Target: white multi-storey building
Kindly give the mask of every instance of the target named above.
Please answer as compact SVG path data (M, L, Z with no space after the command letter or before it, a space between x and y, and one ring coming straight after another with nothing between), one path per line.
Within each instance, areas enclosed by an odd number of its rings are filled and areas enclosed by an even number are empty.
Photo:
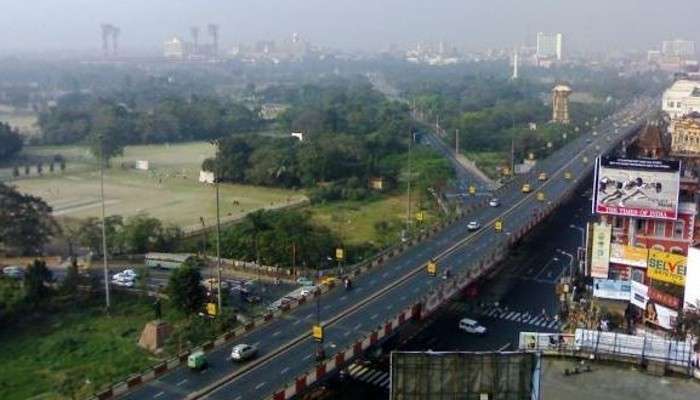
M562 60L562 54L563 36L561 33L551 34L546 34L540 31L537 35L537 47L536 54L538 58L544 58Z
M673 40L662 41L662 49L661 51L664 56L690 58L694 57L696 53L695 50L695 42L687 40L679 39Z
M679 118L692 112L700 112L700 82L687 80L678 80L669 88L664 93L662 99L662 109L668 114L670 118L675 119Z

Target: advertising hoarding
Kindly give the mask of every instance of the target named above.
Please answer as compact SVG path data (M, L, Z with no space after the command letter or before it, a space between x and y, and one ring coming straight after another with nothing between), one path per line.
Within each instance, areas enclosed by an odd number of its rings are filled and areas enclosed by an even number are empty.
M647 275L650 279L657 280L681 286L685 286L686 264L686 257L682 255L676 254L650 249L647 267Z
M591 277L607 279L608 277L610 253L610 241L612 230L611 225L604 223L593 224L593 229L591 265Z
M611 244L610 257L610 262L612 262L632 266L646 268L647 264L648 250L643 248L614 243Z
M595 297L608 299L630 301L631 285L630 281L603 279L594 279L593 289L593 296Z
M684 294L684 309L700 309L700 249L691 247L688 251L688 254L686 270L686 282Z
M593 204L595 213L635 217L675 220L677 216L680 174L680 162L665 160L645 160L618 158L601 157L598 162L593 191L594 195Z
M673 329L676 322L677 312L652 301L648 301L645 307L644 316L645 321L663 328L666 329Z
M642 309L645 309L648 299L648 287L642 283L631 281L630 302L634 305Z
M672 309L679 309L681 304L681 300L674 296L656 289L653 287L648 287L648 296L649 300L654 302L668 307Z

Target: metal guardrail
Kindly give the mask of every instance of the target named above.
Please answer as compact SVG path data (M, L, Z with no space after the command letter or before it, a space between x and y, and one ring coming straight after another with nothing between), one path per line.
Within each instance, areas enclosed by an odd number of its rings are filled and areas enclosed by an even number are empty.
M555 333L521 332L519 339L519 349L526 351L533 351L557 354L577 354L599 356L611 356L622 361L635 361L641 364L651 361L659 362L665 365L683 368L691 375L693 364L697 356L694 351L692 342L671 340L648 336L640 336L593 330L577 329L574 334L567 333L559 334Z

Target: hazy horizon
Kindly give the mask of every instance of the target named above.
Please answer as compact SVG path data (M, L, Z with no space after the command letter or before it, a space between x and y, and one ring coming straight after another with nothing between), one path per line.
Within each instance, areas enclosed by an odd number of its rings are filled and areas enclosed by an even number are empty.
M221 0L148 0L144 3L134 0L107 1L103 0L2 0L4 12L0 16L0 51L98 51L101 45L100 23L111 23L121 28L120 45L123 52L159 49L164 40L175 35L189 39L189 27L196 25L203 27L202 41L208 41L206 25L213 22L220 25L220 43L224 49L236 43L250 43L260 40L277 40L290 37L293 31L316 45L347 49L379 50L393 43L405 46L419 42L436 42L442 40L453 46L472 49L534 44L536 31L561 32L565 35L565 46L570 50L644 49L659 46L661 40L680 37L692 40L700 40L700 27L695 20L700 4L697 0L679 0L673 4L674 13L669 15L669 5L643 0L590 0L586 3L561 0L492 0L487 3L473 0L447 0L432 2L416 0L338 0L331 2L316 0L271 0L265 1L239 0L234 3Z

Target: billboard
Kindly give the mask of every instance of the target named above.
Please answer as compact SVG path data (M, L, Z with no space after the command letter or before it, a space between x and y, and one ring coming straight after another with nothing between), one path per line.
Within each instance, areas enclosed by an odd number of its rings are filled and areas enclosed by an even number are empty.
M661 305L650 300L647 303L644 310L644 320L650 323L666 329L673 329L676 323L677 316L677 312Z
M680 161L646 160L602 157L598 161L594 191L593 205L595 213L635 217L673 220L677 218L680 172Z
M605 279L594 279L593 289L593 297L630 301L631 285L630 281Z
M650 249L648 258L647 277L654 280L657 280L681 286L685 286L686 264L686 257L682 255L676 254Z
M645 309L648 299L648 286L642 284L642 283L631 281L630 302L634 305L642 309Z
M612 230L611 225L604 223L593 224L593 235L591 263L591 277L607 279L608 275L610 254L610 241Z
M610 257L610 262L612 262L632 266L646 268L647 264L648 250L644 248L613 243L611 244Z
M700 309L700 249L692 247L688 249L688 255L686 269L686 282L684 294L684 309Z

